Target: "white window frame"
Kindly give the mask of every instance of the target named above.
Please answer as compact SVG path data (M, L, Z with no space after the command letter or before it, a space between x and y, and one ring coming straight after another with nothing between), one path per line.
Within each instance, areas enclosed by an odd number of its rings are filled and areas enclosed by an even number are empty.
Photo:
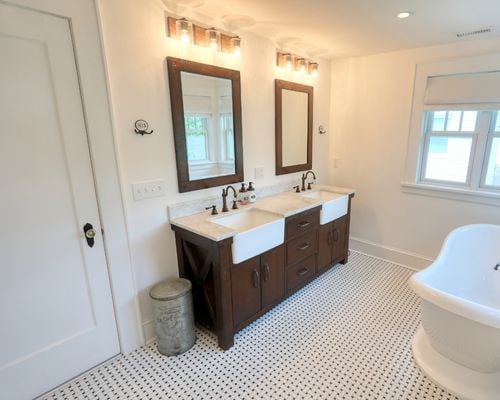
M469 201L500 206L500 189L483 185L486 172L485 170L488 160L492 137L496 137L497 133L477 136L472 143L470 168L467 185L461 185L450 182L433 181L420 179L424 165L424 155L428 140L422 140L425 134L428 121L425 117L427 111L458 110L462 111L471 110L487 111L500 110L500 103L490 104L485 103L440 105L434 106L426 106L424 102L428 79L433 77L457 74L478 73L492 71L500 71L500 54L491 54L482 56L470 57L425 64L420 64L416 66L413 100L408 141L406 163L401 184L403 192L458 200ZM484 128L485 112L479 118L477 131ZM484 148L484 156L478 157L477 153L480 148Z
M211 145L213 134L213 118L212 114L208 113L192 112L188 112L190 113L186 113L185 118L189 117L200 118L207 118L209 122L207 125L207 133L205 137L206 159L190 160L187 158L190 164L194 165L203 164L213 163L212 156L212 151Z
M492 145L494 138L500 139L500 131L495 131L496 120L500 120L500 110L496 113L496 118L492 118L489 126L487 138L487 142L485 146L485 153L482 168L480 180L480 188L482 189L486 188L487 190L492 189L500 191L500 186L496 186L486 185L485 180L486 182L487 168L490 160L491 154Z

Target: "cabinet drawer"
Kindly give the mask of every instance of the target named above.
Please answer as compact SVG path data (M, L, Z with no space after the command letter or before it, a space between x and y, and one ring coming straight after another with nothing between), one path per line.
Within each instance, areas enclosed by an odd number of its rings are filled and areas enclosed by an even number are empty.
M287 288L288 292L292 290L309 279L315 274L316 266L316 255L313 255L302 261L290 268L286 272Z
M288 218L286 222L286 240L290 239L294 237L310 231L314 229L319 226L320 212L320 207L312 209L295 216Z
M317 252L317 230L313 231L305 234L292 240L287 243L287 265L290 266L295 263Z

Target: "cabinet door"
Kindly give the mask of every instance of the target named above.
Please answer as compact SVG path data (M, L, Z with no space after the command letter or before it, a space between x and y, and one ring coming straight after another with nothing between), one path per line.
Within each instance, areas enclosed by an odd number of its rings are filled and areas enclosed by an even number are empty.
M265 307L277 301L283 297L285 293L285 249L284 245L282 245L266 253L261 256L261 273L262 295L262 307Z
M332 238L333 236L333 261L340 261L346 257L348 249L347 248L347 215L333 221Z
M320 226L319 231L318 262L318 272L325 268L329 266L332 262L333 240L333 223L328 223Z
M233 314L233 324L235 327L246 320L251 317L259 311L261 307L260 268L260 257L258 256L241 263L233 265L231 271L231 282Z

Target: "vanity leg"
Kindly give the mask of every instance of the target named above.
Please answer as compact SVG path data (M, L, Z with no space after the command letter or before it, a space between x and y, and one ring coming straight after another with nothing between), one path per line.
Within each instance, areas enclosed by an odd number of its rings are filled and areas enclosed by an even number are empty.
M224 350L228 350L230 348L234 345L234 335L232 334L228 336L227 337L223 335L218 335L217 340L219 347L220 347Z
M230 270L232 262L231 253L231 248L232 238L224 241L216 243L213 248L213 271L214 287L216 302L216 332L219 346L223 349L226 350L233 346L234 342L234 334L232 312L232 305L231 282Z

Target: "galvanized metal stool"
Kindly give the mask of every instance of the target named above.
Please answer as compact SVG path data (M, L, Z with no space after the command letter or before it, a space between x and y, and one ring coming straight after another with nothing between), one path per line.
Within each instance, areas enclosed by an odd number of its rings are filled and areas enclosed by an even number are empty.
M191 348L196 340L191 290L191 282L186 279L180 278L161 282L152 287L150 291L150 296L152 300L155 323L155 329L157 337L158 351L162 354L171 356L183 353Z

